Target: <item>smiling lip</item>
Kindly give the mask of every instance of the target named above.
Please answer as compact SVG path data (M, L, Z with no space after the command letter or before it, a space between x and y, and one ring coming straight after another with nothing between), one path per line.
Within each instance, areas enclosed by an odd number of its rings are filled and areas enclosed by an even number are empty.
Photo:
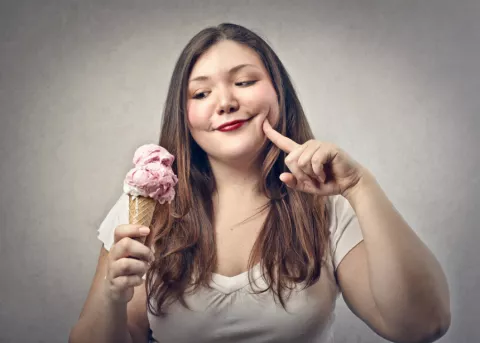
M219 126L217 129L218 130L224 132L235 130L241 127L247 120L233 120L235 121L228 122Z

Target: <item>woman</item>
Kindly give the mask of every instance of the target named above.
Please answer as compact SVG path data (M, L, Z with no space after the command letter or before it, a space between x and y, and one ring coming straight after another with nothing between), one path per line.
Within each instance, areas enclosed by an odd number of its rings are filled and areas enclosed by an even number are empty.
M70 342L146 342L150 339L161 342L332 342L331 326L336 299L340 291L351 310L379 335L396 342L428 342L436 340L446 332L450 323L449 292L445 276L437 260L396 211L368 170L335 145L315 140L285 68L272 50L260 37L243 27L231 24L223 24L200 32L185 47L174 69L163 117L160 144L177 157L173 167L179 178L176 198L170 206L159 206L151 229L128 224L128 201L125 195L120 198L100 227L99 238L104 242L93 283L79 319L70 335ZM147 243L143 245L134 239L147 235Z

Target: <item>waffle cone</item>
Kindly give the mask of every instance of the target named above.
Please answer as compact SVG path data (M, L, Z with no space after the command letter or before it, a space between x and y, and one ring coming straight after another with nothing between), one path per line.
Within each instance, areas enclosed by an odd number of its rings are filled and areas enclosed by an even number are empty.
M139 224L143 226L150 227L155 209L156 203L158 203L154 199L140 196L136 197L129 196L129 224ZM138 239L140 242L145 243L146 236Z

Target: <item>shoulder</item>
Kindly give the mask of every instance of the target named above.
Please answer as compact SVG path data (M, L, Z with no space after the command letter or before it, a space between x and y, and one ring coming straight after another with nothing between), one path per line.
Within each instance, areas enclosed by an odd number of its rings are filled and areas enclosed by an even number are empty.
M121 224L129 224L129 216L128 212L129 208L129 200L128 195L123 193L117 200L113 206L108 212L101 223L97 231L98 237L104 244L106 250L108 251L113 243L114 237L114 231L117 226Z
M333 258L335 269L336 269L345 256L357 245L363 240L363 236L361 230L355 211L346 198L340 195L327 196L326 206L328 213L328 227L330 234L330 251Z
M108 212L101 225L106 225L112 222L125 222L125 219L128 220L129 196L124 193L122 193L115 203Z
M347 199L340 195L335 195L331 196L327 196L325 204L327 212L327 216L329 220L329 229L332 234L337 234L340 232L337 232L341 224L346 224L344 220L351 220L355 216L355 212L350 204Z

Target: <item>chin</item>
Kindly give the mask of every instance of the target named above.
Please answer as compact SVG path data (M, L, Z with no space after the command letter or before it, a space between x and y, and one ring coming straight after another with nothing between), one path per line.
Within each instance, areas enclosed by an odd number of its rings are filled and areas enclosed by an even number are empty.
M260 151L261 147L261 142L258 144L251 144L240 146L230 146L232 147L226 146L222 147L221 151L217 151L213 154L210 154L216 159L227 162L227 161L231 162L235 162L237 163L241 161L246 162L252 160L257 156Z

